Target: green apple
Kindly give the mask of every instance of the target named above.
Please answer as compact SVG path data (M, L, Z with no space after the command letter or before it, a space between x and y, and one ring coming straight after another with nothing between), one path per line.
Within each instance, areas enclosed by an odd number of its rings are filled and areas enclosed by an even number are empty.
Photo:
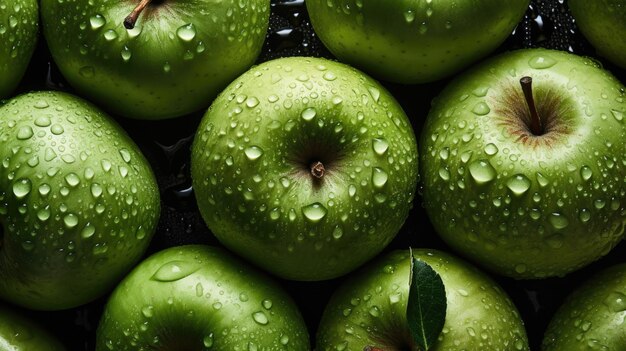
M493 51L509 36L528 8L529 0L483 0L465 1L449 0L425 1L403 0L390 1L384 0L307 0L306 5L315 31L330 51L342 61L356 66L381 79L401 83L422 83L435 81L457 72Z
M34 322L22 315L17 311L4 305L0 305L0 350L7 351L63 351L67 349L53 336Z
M25 72L37 42L39 21L38 4L37 0L0 0L0 99L9 97L20 81Z
M408 251L395 251L369 264L355 275L350 277L332 296L323 314L318 331L316 350L321 351L340 350L345 351L386 350L399 350L418 351L410 336L407 321L407 304L409 292L410 262ZM447 305L444 327L437 341L430 350L435 351L488 350L530 350L523 323L516 308L503 290L482 272L461 260L443 252L425 249L412 251L415 258L430 265L440 276L445 286Z
M137 147L117 124L90 104L68 94L57 92L36 92L14 98L0 108L0 297L31 309L52 310L71 308L88 302L104 294L118 282L141 257L149 243L156 226L160 207L158 189L149 165Z
M268 277L243 263L221 249L207 246L193 245L166 249L151 256L136 267L115 290L107 304L97 332L97 350L241 350L276 351L283 350L304 351L310 349L308 332L297 307L285 292Z
M568 4L579 28L582 33L591 43L597 50L600 55L605 57L622 68L626 70L626 41L622 38L626 37L626 1L622 0L597 0L593 1L579 0L569 0Z
M542 351L556 351L565 350L569 351L598 350L626 350L626 336L623 325L626 314L626 264L621 264L607 268L598 273L571 294L555 314L548 327L542 345Z
M7 351L64 351L65 347L53 336L34 322L19 314L18 311L13 310L3 305L0 305L0 350Z
M395 236L407 217L415 192L418 176L416 140L411 125L402 109L390 94L377 82L351 67L329 60L310 58L286 58L268 62L252 69L233 82L215 101L201 122L192 149L191 173L199 209L209 228L224 245L259 266L283 278L298 280L323 280L343 275L379 253Z
M450 84L435 101L422 131L420 147L425 207L434 226L443 239L462 254L501 274L522 279L564 275L605 255L623 238L626 221L626 143L626 107L624 86L611 75L597 66L594 61L563 52L535 49L511 52L481 64Z
M225 86L251 66L260 52L269 22L269 0L225 1L203 0L124 0L109 0L105 1L77 0L72 1L42 0L42 16L44 31L52 56L64 76L77 91L115 113L126 117L142 119L162 119L180 116L205 108Z

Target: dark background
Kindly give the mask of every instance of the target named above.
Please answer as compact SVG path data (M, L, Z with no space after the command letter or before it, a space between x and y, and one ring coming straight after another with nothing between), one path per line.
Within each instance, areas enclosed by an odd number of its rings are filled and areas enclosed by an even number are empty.
M195 243L218 244L199 216L189 174L190 147L197 127L202 116L200 112L181 118L168 121L136 121L117 118L145 154L153 167L161 190L162 212L157 231L149 249L150 253L172 246ZM566 277L532 281L519 281L493 276L515 302L525 322L532 350L538 350L548 322L567 294L583 281L602 268L620 262L626 253L626 246L622 243L603 259ZM595 51L579 33L564 0L533 0L525 16L512 34L497 52L530 47L544 47L568 51L583 55L594 57L622 81L626 81L626 72L596 56ZM303 0L272 0L272 11L267 38L259 62L285 56L317 56L333 58L317 38L310 24ZM70 350L93 350L97 325L106 297L85 306L70 310L57 312L25 312L39 321L62 340ZM325 305L333 291L344 279L312 283L280 281L300 307L308 326L313 344L318 322ZM418 248L434 248L451 251L436 235L421 205L421 199L417 196L410 216L397 237L385 251L411 246ZM432 98L437 95L449 80L421 86L409 86L384 83L402 105L413 124L416 135L420 134L422 124L428 112ZM72 91L52 61L44 40L42 38L25 77L16 94L32 90L50 89Z

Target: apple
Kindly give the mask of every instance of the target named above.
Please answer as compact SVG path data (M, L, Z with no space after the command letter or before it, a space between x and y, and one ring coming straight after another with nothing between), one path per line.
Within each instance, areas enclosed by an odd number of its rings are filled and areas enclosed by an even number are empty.
M0 99L7 98L14 90L22 78L25 72L36 45L38 34L39 17L37 0L0 0Z
M34 92L14 98L0 108L0 267L0 298L31 309L44 310L66 309L87 303L104 294L118 282L141 257L148 245L156 226L160 208L158 188L150 167L138 148L118 125L92 105L68 94L57 92Z
M0 348L4 351L63 351L67 349L53 336L37 324L22 315L17 311L0 304Z
M227 247L266 270L285 279L313 281L333 278L345 274L379 253L395 236L407 217L414 196L418 174L416 140L410 123L401 107L381 85L357 70L337 62L313 58L285 58L264 63L250 70L232 83L216 100L202 119L192 147L191 170L193 185L201 215L214 235Z
M432 82L454 74L493 51L507 38L521 19L529 5L529 0L485 0L465 1L449 0L425 1L403 0L390 1L378 0L307 0L306 5L315 31L328 49L343 62L356 66L378 78L389 81L408 84Z
M407 319L407 303L409 294L410 258L408 250L392 252L370 263L356 274L348 278L333 295L324 311L318 330L316 350L321 351L340 350L345 351L386 350L419 350L410 337ZM516 308L503 290L487 276L472 266L453 256L437 250L413 250L413 257L431 266L440 276L444 284L447 303L444 328L430 351L476 350L530 350L523 323Z
M626 43L623 39L626 35L626 1L622 0L598 0L594 1L576 0L569 0L568 3L570 9L582 34L586 37L597 50L600 55L605 57L623 69L626 69Z
M42 17L44 33L54 60L69 83L81 94L100 104L104 108L122 116L140 119L162 119L180 116L205 108L226 85L252 65L260 52L268 26L270 0L225 1L201 0L195 1L173 0L94 1L88 0L65 1L42 0Z
M623 324L626 313L626 264L619 264L602 270L574 291L565 301L556 313L551 321L545 334L541 350L548 351L553 351L565 350L569 351L586 350L626 350L626 337Z
M626 143L626 107L624 86L608 72L600 69L594 61L563 52L540 49L530 49L511 52L483 63L452 82L436 99L423 127L420 143L424 206L436 230L445 241L465 256L500 274L520 279L528 279L564 275L604 256L623 238L626 221Z
M286 293L267 276L238 260L220 248L197 245L170 248L152 255L137 266L116 288L106 305L97 333L97 350L245 350L274 351L283 350L304 351L310 349L308 332L297 307Z

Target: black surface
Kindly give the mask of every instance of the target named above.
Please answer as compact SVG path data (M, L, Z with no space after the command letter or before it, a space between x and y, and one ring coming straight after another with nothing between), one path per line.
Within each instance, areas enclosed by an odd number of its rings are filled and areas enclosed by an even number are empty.
M162 198L162 212L157 232L148 252L154 252L170 246L194 243L217 244L217 241L206 227L198 214L189 174L190 146L202 112L174 120L153 122L118 119L148 158L157 176ZM537 281L519 281L493 276L515 302L526 324L532 350L538 350L547 323L566 295L582 281L601 268L621 261L626 251L626 246L622 243L606 257L584 269L562 278L554 278ZM513 33L497 52L520 48L541 46L595 57L594 50L577 31L575 24L562 0L534 0L525 17ZM316 37L308 19L303 0L272 0L272 15L266 43L259 62L279 57L296 55L332 57ZM93 350L96 329L105 300L104 298L82 307L62 312L25 312L39 320L63 340L69 350ZM299 305L308 325L313 340L322 311L333 290L344 278L314 283L280 281ZM409 218L399 234L386 251L409 246L435 248L450 251L434 232L417 197ZM400 102L412 121L417 136L428 112L431 99L439 93L447 81L443 81L421 86L385 85ZM34 90L55 89L71 91L51 59L42 37L40 44L18 93ZM624 82L626 73L598 57L601 62Z

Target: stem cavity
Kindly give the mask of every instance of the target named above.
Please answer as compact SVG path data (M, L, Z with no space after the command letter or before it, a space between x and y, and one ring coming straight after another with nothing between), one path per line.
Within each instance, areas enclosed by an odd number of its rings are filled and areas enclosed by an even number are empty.
M131 13L131 14L126 17L124 21L124 27L127 29L132 29L134 28L138 18L142 11L148 6L151 1L152 0L141 0L140 2Z
M316 178L318 179L322 179L325 174L325 168L322 162L316 161L311 164L310 167L311 174ZM370 351L377 351L374 349Z
M528 76L520 78L520 82L526 101L527 105L529 109L531 117L531 121L530 129L533 135L540 135L544 134L544 127L540 117L537 111L533 95L532 86L532 78Z

